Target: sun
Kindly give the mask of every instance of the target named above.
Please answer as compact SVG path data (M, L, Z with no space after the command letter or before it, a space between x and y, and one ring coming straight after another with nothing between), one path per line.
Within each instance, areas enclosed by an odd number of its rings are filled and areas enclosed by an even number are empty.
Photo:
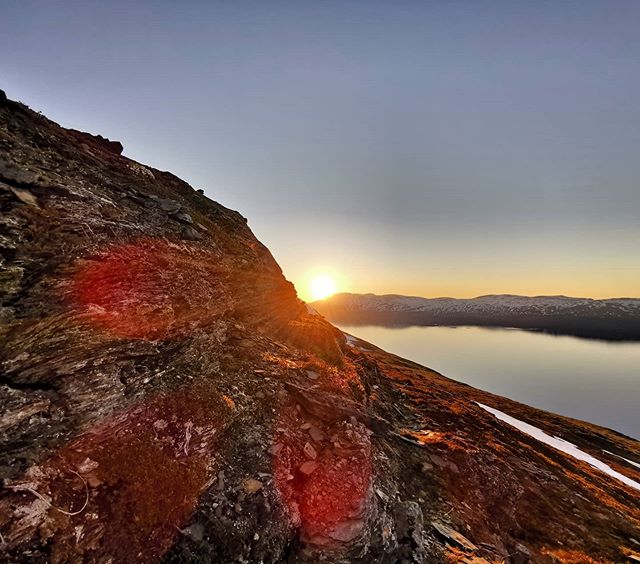
M318 275L311 279L309 286L309 291L310 295L313 300L319 300L327 298L336 292L337 288L335 281L332 277L325 275Z

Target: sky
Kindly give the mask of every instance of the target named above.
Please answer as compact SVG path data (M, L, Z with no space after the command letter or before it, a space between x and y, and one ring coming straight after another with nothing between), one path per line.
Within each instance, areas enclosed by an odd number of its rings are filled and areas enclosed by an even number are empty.
M122 141L128 157L176 174L217 201L242 213L304 297L309 299L308 282L319 273L334 278L339 291L466 297L492 293L555 294L595 297L640 296L640 5L636 0L381 1L373 0L129 2L3 0L0 21L0 88L61 124Z

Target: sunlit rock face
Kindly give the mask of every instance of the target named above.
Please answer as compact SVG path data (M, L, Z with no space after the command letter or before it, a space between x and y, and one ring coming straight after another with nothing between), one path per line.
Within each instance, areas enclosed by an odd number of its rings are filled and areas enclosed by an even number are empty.
M127 159L115 144L65 129L0 94L0 478L0 560L11 562L490 562L625 561L640 537L637 492L501 423L474 402L509 413L571 443L637 482L638 443L611 431L539 411L457 383L351 336L348 343L341 332L300 301L268 250L255 239L243 217L213 201L174 176Z
M269 253L255 238L240 215L217 204L168 173L149 169L119 155L121 151L104 139L61 128L16 103L6 101L2 107L0 182L2 205L2 364L6 381L2 387L3 474L12 486L4 490L0 505L4 547L18 558L29 553L64 561L80 558L155 561L188 536L180 530L201 531L201 523L188 523L221 471L227 473L209 517L220 521L209 534L224 539L216 551L231 550L226 529L241 518L243 502L280 514L280 540L270 539L263 551L275 551L295 539L301 526L288 519L283 501L272 480L242 500L236 494L236 483L260 478L242 462L229 470L228 454L245 441L271 475L269 451L274 421L279 417L278 382L306 374L305 365L326 366L321 385L342 394L359 378L352 368L343 377L342 334L321 318L310 314ZM239 551L245 551L256 532L248 532ZM338 491L326 494L330 503L338 503ZM344 516L338 511L332 519L335 526Z

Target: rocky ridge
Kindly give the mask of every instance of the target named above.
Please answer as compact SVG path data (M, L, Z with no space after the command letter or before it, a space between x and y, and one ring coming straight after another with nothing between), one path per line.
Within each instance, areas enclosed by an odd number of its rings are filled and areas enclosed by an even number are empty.
M342 333L320 316L309 312L266 248L255 239L242 216L213 201L174 176L129 160L113 142L63 128L0 94L0 478L0 549L5 562L129 561L156 562L616 562L637 557L640 539L638 491L501 423L475 403L492 406L569 440L637 481L639 469L626 461L640 460L639 442L602 428L550 414L463 385Z

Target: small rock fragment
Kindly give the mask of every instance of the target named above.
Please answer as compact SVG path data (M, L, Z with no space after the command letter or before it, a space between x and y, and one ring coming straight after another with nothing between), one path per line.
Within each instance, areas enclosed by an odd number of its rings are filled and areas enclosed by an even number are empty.
M245 493L249 494L253 494L262 489L263 485L261 481L251 478L244 481L244 489Z
M314 441L317 442L321 442L325 439L325 435L324 434L318 427L314 426L310 426L308 430L309 434Z
M383 502L388 503L389 499L389 498L381 489L377 488L376 487L375 492L377 495Z
M203 235L191 226L185 226L182 230L182 237L188 240L194 240L194 241L203 239Z
M304 447L303 450L305 455L309 458L313 460L317 459L317 453L315 449L311 444L311 443L307 442Z
M308 476L312 474L317 468L318 467L318 463L312 460L311 460L304 462L299 468L300 472L305 475Z
M280 451L281 450L283 445L279 443L276 443L269 448L269 453L273 455L277 455Z
M318 372L310 370L307 370L306 373L307 377L311 380L317 380L320 376Z
M181 208L181 204L175 200L167 199L159 199L158 203L161 209L169 213L173 213L178 212Z
M35 207L39 207L38 202L35 196L28 190L20 188L11 187L10 189L13 193L20 201L24 203Z
M190 214L181 211L176 213L172 214L174 218L185 223L189 224L193 224L193 220Z
M472 551L476 551L477 547L461 534L450 527L440 522L435 521L431 524L437 532L448 544L464 550Z
M195 523L181 530L181 533L195 541L198 542L203 540L205 528L201 523Z

